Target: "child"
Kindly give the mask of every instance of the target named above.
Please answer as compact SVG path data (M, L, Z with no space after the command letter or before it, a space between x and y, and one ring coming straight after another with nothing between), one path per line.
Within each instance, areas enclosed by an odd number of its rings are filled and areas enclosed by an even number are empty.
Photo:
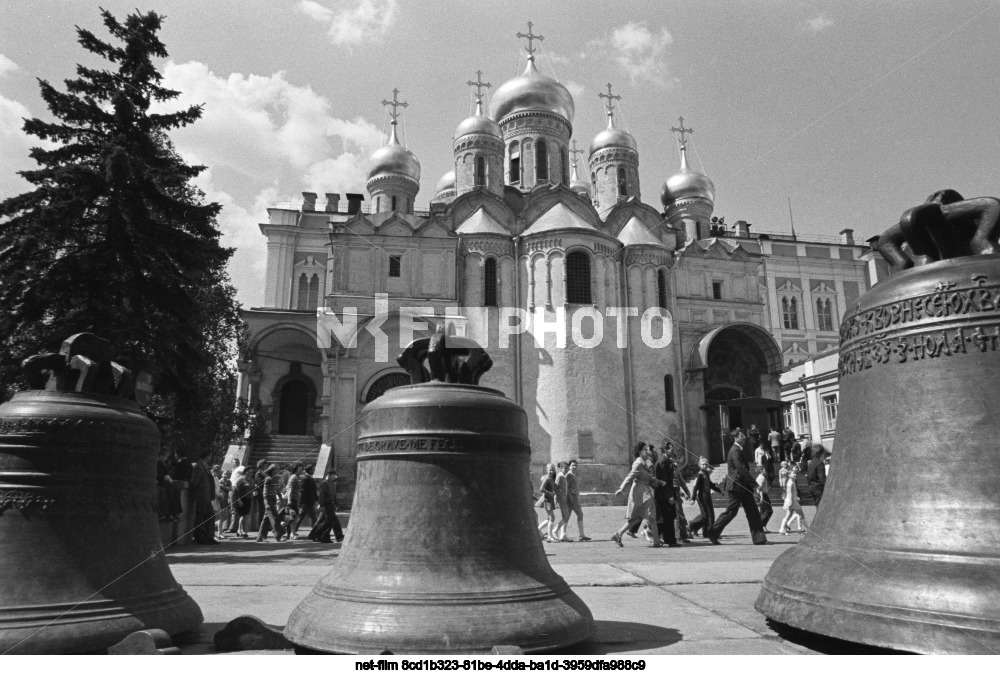
M769 484L766 472L762 469L756 480L756 491L755 498L760 514L764 533L771 533L766 527L773 513L773 509L768 492Z
M785 485L785 496L783 506L785 510L785 514L779 528L779 533L783 535L789 535L788 527L791 525L792 518L797 518L797 532L806 532L807 523L803 511L799 502L796 483L796 478L799 471L798 465L793 463L789 468L789 475Z
M789 472L789 461L781 461L780 465L779 478L779 486L783 493L785 488L785 484L788 478Z

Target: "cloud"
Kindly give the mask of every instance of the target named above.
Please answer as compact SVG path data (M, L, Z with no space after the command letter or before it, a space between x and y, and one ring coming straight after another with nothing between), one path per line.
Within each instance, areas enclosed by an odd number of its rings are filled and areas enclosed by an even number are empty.
M573 63L573 61L570 57L559 54L550 50L545 50L542 55L546 57L554 64L565 65L569 65Z
M10 73L19 69L19 66L9 58L2 54L0 54L0 77L4 77Z
M822 13L806 22L806 30L815 34L819 33L833 26L834 22Z
M202 119L170 134L180 154L190 163L210 166L195 182L210 199L224 206L219 219L224 245L238 248L229 267L241 301L254 307L263 303L262 281L266 256L266 241L257 224L267 220L266 208L283 201L298 201L301 191L330 192L363 192L371 153L386 141L380 129L363 119L339 119L332 114L330 102L308 86L299 86L288 81L283 71L269 75L241 74L217 75L204 64L194 61L180 64L169 61L163 69L164 86L181 92L179 98L160 107L171 110L195 104L204 105Z
M606 50L626 73L634 85L646 82L661 86L666 86L669 74L664 58L667 48L674 40L666 28L661 28L657 31L650 29L646 22L630 22L613 30L610 36L594 41L593 46Z
M582 98L585 91L585 86L572 80L567 80L562 83L570 93L578 105Z
M320 23L329 24L328 33L331 43L340 46L349 46L380 40L385 37L395 22L399 10L398 0L340 0L335 3L336 8L332 9L312 0L302 0L295 6L298 10Z
M34 168L36 164L27 156L30 147L43 145L39 139L29 136L22 130L24 119L32 117L30 111L18 101L0 95L0 200L22 193L30 189L31 185L17 174L16 171Z

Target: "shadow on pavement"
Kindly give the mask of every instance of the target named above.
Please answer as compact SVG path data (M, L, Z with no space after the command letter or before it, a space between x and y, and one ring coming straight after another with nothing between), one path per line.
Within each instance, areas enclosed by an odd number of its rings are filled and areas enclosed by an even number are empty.
M596 620L596 633L585 642L569 647L548 652L559 655L603 655L653 649L667 646L682 640L683 636L678 630L653 625L630 622Z
M863 644L817 634L777 622L769 618L766 624L783 639L822 654L835 655L896 655L913 653Z

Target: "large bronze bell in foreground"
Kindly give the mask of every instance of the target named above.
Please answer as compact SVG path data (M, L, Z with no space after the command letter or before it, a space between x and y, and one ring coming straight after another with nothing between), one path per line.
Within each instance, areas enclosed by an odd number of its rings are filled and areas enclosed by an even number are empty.
M846 315L841 326L840 403L835 456L820 508L806 538L775 561L764 581L755 608L776 621L817 633L866 644L925 653L995 653L1000 651L1000 357L1000 249L997 245L1000 200L988 198L965 200L952 191L944 191L909 212L879 240L878 249L898 272L869 291Z
M416 341L398 358L416 384L392 389L365 408L357 445L358 479L349 530L338 562L291 614L284 635L294 643L317 651L351 653L489 653L493 646L518 646L530 653L582 642L595 631L591 612L548 563L535 524L529 474L530 451L525 411L498 391L474 385L491 364L488 356L473 341L440 335ZM422 359L426 358L434 381L418 383L426 379ZM469 355L466 363L458 363L457 354Z
M173 635L194 628L203 622L200 608L174 580L163 553L157 517L155 465L159 449L159 431L131 398L136 386L131 373L111 361L108 343L84 333L65 341L61 353L36 356L25 361L25 375L32 390L19 393L0 407L0 654L45 654L102 651L136 630L159 628Z

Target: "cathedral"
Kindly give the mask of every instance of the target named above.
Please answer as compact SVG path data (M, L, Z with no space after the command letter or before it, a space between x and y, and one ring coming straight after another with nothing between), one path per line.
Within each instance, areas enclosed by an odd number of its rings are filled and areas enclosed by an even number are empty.
M480 73L476 74L477 112L456 125L452 146L455 167L439 180L425 212L415 207L422 174L419 159L399 142L395 128L402 101L392 92L389 141L372 155L366 196L304 193L301 208L271 208L260 232L268 239L264 306L243 312L251 330L251 359L241 363L240 395L259 405L263 429L242 458L279 460L306 457L337 468L342 492L354 490L356 425L367 403L409 379L395 361L401 339L425 336L444 324L483 343L495 363L480 384L499 390L527 410L533 475L540 475L545 463L578 458L583 491L612 493L630 466L635 442L672 443L681 462L724 461L723 431L734 425L781 428L788 418L780 401L779 375L785 367L836 344L840 316L872 284L872 262L849 228L825 242L751 232L746 221L730 226L713 217L714 182L688 165L684 122L677 128L681 164L660 186L659 205L643 202L639 174L640 151L634 138L615 124L616 94L606 93L607 127L594 135L586 152L576 150L573 98L564 85L538 71L530 24L524 73L497 87L485 112ZM356 324L350 336L328 334L327 325L346 325L350 316ZM530 330L515 324L527 314L534 321Z

